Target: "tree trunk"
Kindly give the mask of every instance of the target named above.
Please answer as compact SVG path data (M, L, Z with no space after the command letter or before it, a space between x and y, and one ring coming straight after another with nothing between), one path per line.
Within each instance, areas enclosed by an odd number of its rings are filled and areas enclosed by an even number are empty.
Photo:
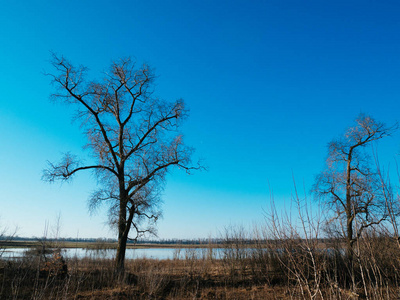
M346 236L347 256L350 267L352 271L353 261L353 221L355 216L355 212L353 215L353 205L351 181L351 173L352 169L351 167L353 147L351 147L347 158L346 179L346 205L345 209L346 215Z
M123 234L121 235L119 234L117 250L116 257L116 270L117 274L122 275L124 274L125 269L124 265L125 261L125 255L126 251L127 237Z
M127 240L128 235L126 234L127 224L127 219L126 221L127 213L127 208L126 193L124 187L124 183L120 181L120 203L118 221L118 241L116 257L116 271L119 275L123 274L125 270L124 266Z
M347 225L346 242L347 250L346 248L348 259L349 259L349 263L352 264L353 258L353 218L350 212L350 215L347 215Z

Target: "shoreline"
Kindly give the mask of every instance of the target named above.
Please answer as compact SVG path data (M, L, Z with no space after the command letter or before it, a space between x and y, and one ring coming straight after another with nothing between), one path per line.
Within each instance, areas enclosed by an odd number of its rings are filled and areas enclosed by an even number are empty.
M44 244L46 248L76 248L99 249L117 249L117 242L111 243L81 242L75 242L63 241L59 242L55 241L47 241L43 242L37 241L9 241L7 242L0 242L0 249L19 248L33 248L42 246ZM222 246L218 244L166 244L168 243L162 244L163 243L157 244L150 243L142 244L131 244L127 244L127 249L143 249L166 248L178 248L182 249L191 248L219 248ZM250 244L245 246L251 246Z

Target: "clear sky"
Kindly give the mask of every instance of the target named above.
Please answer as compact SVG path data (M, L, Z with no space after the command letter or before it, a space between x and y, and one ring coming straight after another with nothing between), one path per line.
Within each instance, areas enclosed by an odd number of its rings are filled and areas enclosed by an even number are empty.
M289 202L293 188L292 175L303 190L310 191L315 175L323 169L329 141L340 135L359 113L366 113L388 124L396 122L400 116L400 3L396 1L319 1L284 1L280 0L258 1L210 1L206 0L180 1L31 0L27 1L3 1L0 13L0 224L12 228L18 226L19 236L42 236L46 221L53 225L57 215L61 214L61 235L75 237L116 237L106 225L105 209L92 216L88 213L87 197L95 187L95 179L89 174L79 174L72 183L50 185L40 180L47 160L56 161L67 151L84 155L85 140L77 124L71 123L72 108L51 102L48 97L54 90L44 73L52 71L50 64L50 51L63 55L75 64L89 66L92 77L100 77L100 71L107 69L112 60L128 56L151 65L157 73L156 95L170 101L183 98L190 109L190 116L183 128L187 144L196 148L196 157L204 158L209 170L189 176L178 170L170 173L164 193L163 218L158 224L160 238L192 238L216 236L228 225L250 226L263 221L263 210L268 208L271 190L278 206L283 208ZM399 134L378 144L379 153L384 162L393 162L399 151Z

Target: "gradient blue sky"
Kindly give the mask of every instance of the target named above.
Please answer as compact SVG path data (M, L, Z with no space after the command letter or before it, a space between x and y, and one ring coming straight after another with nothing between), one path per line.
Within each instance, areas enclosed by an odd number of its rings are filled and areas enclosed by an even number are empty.
M263 221L263 209L269 208L270 188L280 209L288 205L293 187L292 174L297 183L308 192L313 184L314 176L323 169L328 142L342 133L359 113L367 113L388 124L396 122L400 116L400 3L396 1L234 1L81 1L5 1L0 11L0 142L0 224L11 228L18 226L19 236L41 236L46 220L52 225L57 215L61 214L61 235L76 237L116 237L106 225L105 209L92 216L88 213L87 198L96 185L90 174L79 174L72 183L48 185L40 180L46 160L57 161L65 151L85 155L81 147L86 143L77 124L71 123L72 108L50 102L49 96L54 90L44 73L50 71L50 51L66 56L71 62L88 66L93 77L99 77L113 59L130 56L155 68L157 76L156 94L161 98L172 100L183 98L190 109L190 117L183 127L187 143L197 149L196 156L204 158L209 170L189 176L176 170L169 175L163 197L164 218L159 222L159 238L192 238L214 236L231 224L247 226ZM379 143L378 150L384 163L393 162L399 151L399 135Z

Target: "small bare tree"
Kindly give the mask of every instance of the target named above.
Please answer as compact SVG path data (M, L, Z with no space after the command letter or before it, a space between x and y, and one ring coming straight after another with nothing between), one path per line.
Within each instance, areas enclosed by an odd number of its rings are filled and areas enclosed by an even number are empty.
M332 224L338 224L346 241L349 257L352 257L352 253L353 245L356 240L366 228L378 224L387 218L388 216L385 198L382 192L379 175L367 152L367 147L374 142L392 134L397 128L397 124L393 126L389 127L369 116L361 114L355 121L356 125L347 129L344 135L340 138L329 143L328 148L329 149L326 168L322 173L318 175L315 183L314 190L317 196L328 204L329 204L335 215L328 221Z
M92 170L97 177L100 188L93 193L90 202L92 208L102 201L109 201L111 221L118 228L118 244L116 258L116 270L123 274L126 248L130 230L134 230L136 239L146 232L152 231L152 227L147 227L143 222L147 220L146 224L153 224L160 215L158 204L159 196L167 172L173 165L189 171L196 168L190 166L192 149L184 145L182 137L178 132L180 121L186 118L187 112L181 99L171 104L153 97L151 88L154 78L152 70L146 65L136 68L131 59L124 59L113 63L102 81L86 82L85 77L87 68L83 67L76 68L64 58L53 55L52 64L56 70L54 74L49 74L59 91L52 95L54 99L70 104L76 105L76 117L81 123L88 140L86 147L90 149L93 156L92 163L86 164L68 152L58 164L48 163L48 168L44 170L43 179L50 182L57 180L65 181L70 179L77 173L84 170Z
M18 230L17 226L14 230L15 231L10 232L8 227L6 226L1 226L4 224L0 224L0 258L1 258L5 251L7 243L11 242L16 235Z

